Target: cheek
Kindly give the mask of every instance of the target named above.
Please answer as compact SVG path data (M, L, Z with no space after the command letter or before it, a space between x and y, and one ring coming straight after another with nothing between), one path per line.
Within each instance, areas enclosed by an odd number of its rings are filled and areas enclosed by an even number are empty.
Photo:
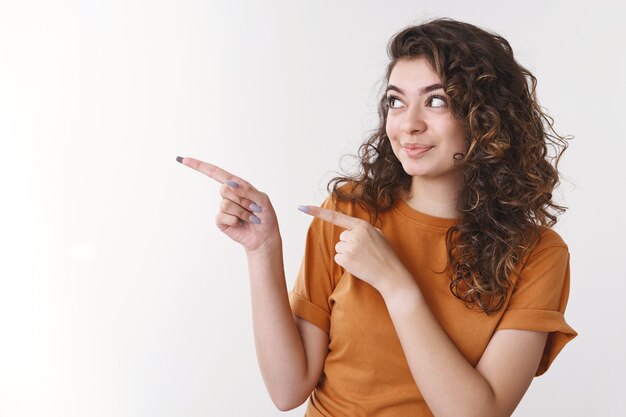
M385 126L385 130L388 137L391 139L393 136L391 123L389 119L387 119Z
M460 124L455 123L449 130L449 136L454 139L451 142L452 148L458 151L464 152L468 146L466 142L465 132Z
M468 142L467 144L467 139L463 130L461 129L458 133L458 142L457 142L459 150L464 153L466 152L469 146Z
M393 119L388 118L386 122L386 126L385 127L387 136L392 142L393 143L397 139L398 133L398 128L397 123L394 122Z

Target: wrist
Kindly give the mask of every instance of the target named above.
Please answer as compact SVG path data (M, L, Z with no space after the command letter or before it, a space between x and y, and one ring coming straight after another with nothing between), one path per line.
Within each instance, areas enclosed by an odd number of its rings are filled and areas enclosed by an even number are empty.
M422 300L423 296L419 287L413 276L406 270L401 270L393 275L394 279L387 280L391 285L382 288L379 290L384 300L388 307L399 305L410 305Z
M255 249L251 250L245 250L246 254L248 258L255 257L265 257L273 254L282 252L282 239L280 235L270 238L266 239L260 246Z

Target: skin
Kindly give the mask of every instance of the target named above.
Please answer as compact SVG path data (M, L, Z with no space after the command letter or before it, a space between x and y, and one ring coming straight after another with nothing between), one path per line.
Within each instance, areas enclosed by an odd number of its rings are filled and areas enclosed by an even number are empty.
M187 157L182 159L181 163L209 177L221 184L220 193L222 200L220 210L216 215L215 222L217 227L230 238L243 246L246 252L253 252L265 247L275 246L280 240L280 232L275 212L268 196L243 179L234 175L215 165L192 158ZM251 206L253 203L261 208L262 212L254 212ZM251 222L251 216L255 216L261 220L258 224ZM233 181L238 187L229 186L226 181Z
M413 209L438 217L453 218L458 216L455 207L456 196L463 184L463 176L460 167L455 166L453 157L455 153L465 153L467 149L466 138L461 122L453 118L449 104L449 99L442 88L420 95L419 88L441 83L441 79L432 69L425 58L401 59L392 70L388 84L399 87L405 94L393 90L387 92L387 97L396 96L390 103L387 117L386 132L395 155L401 163L406 173L412 176L411 192L404 199ZM401 146L407 143L418 143L434 147L419 157L410 158Z

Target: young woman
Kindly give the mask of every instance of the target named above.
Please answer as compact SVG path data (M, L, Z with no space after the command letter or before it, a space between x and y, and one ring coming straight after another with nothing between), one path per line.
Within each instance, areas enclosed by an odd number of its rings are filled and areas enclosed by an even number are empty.
M221 182L222 207L215 220L220 230L245 247L249 266L255 342L259 365L270 396L280 410L294 409L309 399L306 416L383 416L492 417L511 416L535 376L543 375L565 344L578 335L563 319L569 292L569 254L567 245L551 227L566 208L552 202L552 191L559 182L557 163L568 144L552 128L552 119L540 110L535 91L536 78L516 61L507 40L470 24L448 19L438 19L404 29L390 39L385 91L379 104L380 126L360 149L361 171L354 176L333 178L328 186L330 194L320 206L298 207L313 217L307 234L304 258L293 289L287 292L282 257L282 239L269 197L244 180L213 165L187 157L178 161ZM554 167L546 154L549 142L559 150Z

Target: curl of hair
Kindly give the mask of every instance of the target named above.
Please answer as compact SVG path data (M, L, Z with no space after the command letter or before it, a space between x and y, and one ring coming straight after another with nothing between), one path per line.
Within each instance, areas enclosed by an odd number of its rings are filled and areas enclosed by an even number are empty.
M570 138L558 135L553 128L554 120L543 111L536 96L537 79L514 59L512 48L504 38L470 24L447 18L440 18L402 29L390 39L387 50L390 58L378 106L379 125L358 151L359 171L353 175L333 177L326 187L334 198L359 204L370 212L370 222L376 223L379 213L392 207L411 188L411 179L393 152L386 130L388 103L384 91L397 61L423 57L438 75L449 99L452 116L461 122L466 136L467 153L453 156L464 173L464 184L457 201L460 222L446 231L447 258L451 273L450 291L471 309L476 305L487 314L500 309L504 304L516 265L540 238L540 226L552 227L567 208L552 201L552 192L559 183L558 164ZM552 158L548 158L548 145L554 146L557 155Z

